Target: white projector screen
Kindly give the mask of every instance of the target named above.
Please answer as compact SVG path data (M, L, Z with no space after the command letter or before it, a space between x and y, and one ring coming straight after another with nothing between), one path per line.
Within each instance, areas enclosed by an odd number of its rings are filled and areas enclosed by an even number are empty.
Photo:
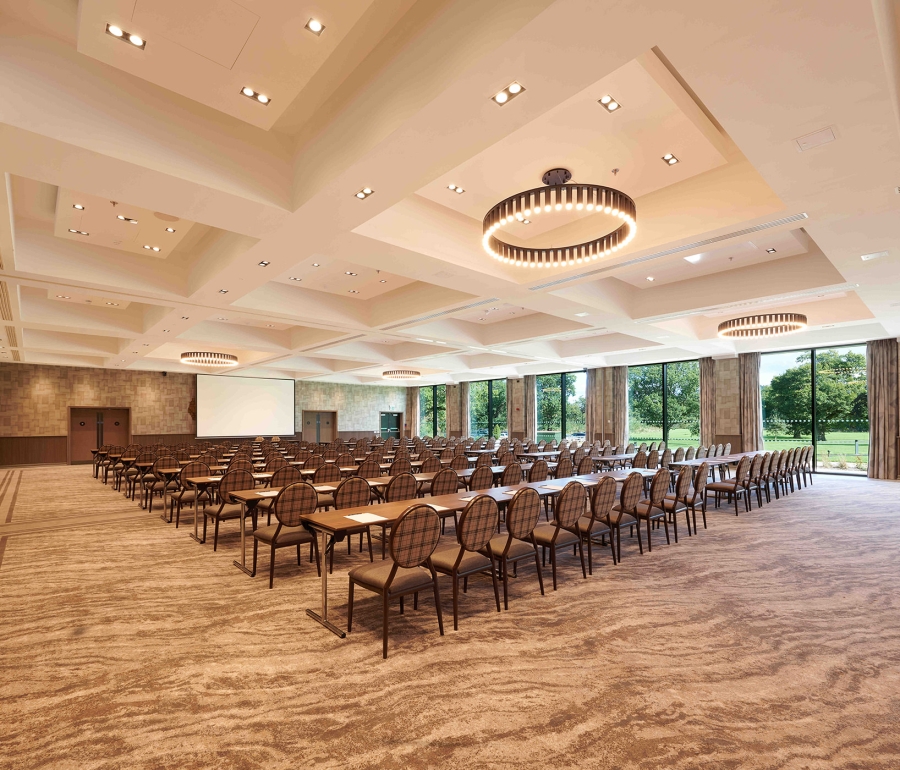
M295 430L294 380L289 379L275 379L206 375L197 375L197 436L203 438L225 437L294 436Z

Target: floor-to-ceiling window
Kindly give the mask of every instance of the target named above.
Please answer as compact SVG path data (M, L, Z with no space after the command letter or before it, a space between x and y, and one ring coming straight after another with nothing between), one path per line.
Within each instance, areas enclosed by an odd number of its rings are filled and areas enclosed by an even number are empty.
M666 441L667 445L673 448L697 443L699 439L700 389L699 361L694 360L628 367L628 404L629 442L637 443Z
M865 345L762 354L761 358L760 377L763 412L764 446L765 450L779 450L812 443L815 448L816 470L865 474L868 460L869 436Z
M580 372L536 376L537 440L559 440L563 437L570 438L581 438L585 437L586 391L586 372Z
M469 382L469 405L470 419L469 434L474 437L491 436L498 438L508 435L507 430L507 395L505 378L485 381Z
M446 385L434 385L432 386L421 386L419 390L420 410L420 435L440 436L446 434Z

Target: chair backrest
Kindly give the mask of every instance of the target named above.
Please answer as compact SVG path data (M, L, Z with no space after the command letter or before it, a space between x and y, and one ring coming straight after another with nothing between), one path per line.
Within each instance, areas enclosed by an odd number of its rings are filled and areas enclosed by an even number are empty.
M483 453L478 456L474 467L488 466L489 468L492 464L492 455L489 453Z
M716 450L716 455L714 456L723 456L725 453L724 449L724 445L720 443L720 444L717 445Z
M210 476L210 467L206 463L195 461L189 463L183 467L179 475L179 480L181 487L185 489L189 486L187 482L187 478L206 476Z
M661 507L666 494L668 491L671 480L670 472L667 469L659 468L653 477L650 488L650 493L649 497L651 505L655 507Z
M656 469L659 465L659 453L657 449L652 449L649 453L647 461L647 467L651 469Z
M433 496L452 494L457 492L459 488L459 477L456 471L451 468L445 468L436 474L432 481L431 494Z
M535 489L528 487L518 490L511 500L506 510L506 529L513 538L524 539L530 536L538 522L541 511L541 504L540 497Z
M670 465L673 460L673 453L669 448L663 451L660 461L660 467L668 469Z
M620 496L620 505L621 513L633 515L636 510L636 506L641 497L643 490L643 477L637 473L631 473L625 480Z
M692 474L690 466L683 466L680 470L676 480L675 489L676 499L682 502L686 502L688 495L689 495L692 481Z
M452 460L450 466L452 469L459 471L468 469L469 465L469 458L464 454L457 454Z
M317 468L313 477L313 483L326 483L337 482L341 480L341 473L339 468L336 464L328 463Z
M358 468L357 475L363 478L377 478L381 476L382 472L379 463L370 457L365 460Z
M393 477L385 489L384 495L386 502L394 502L416 498L417 490L417 483L414 476L410 473L404 473Z
M425 459L421 468L421 473L436 473L440 471L442 467L441 460L432 455Z
M638 448L639 453L640 452L645 452L645 454L648 450L648 446L646 442L641 442L641 443Z
M614 478L610 476L605 476L594 488L590 497L592 521L601 518L609 516L616 499L617 484Z
M577 448L572 457L573 463L577 465L588 453L588 451L584 446Z
M394 477L403 474L411 473L412 470L410 461L406 458L396 457L390 467L389 475Z
M740 483L744 483L749 473L750 468L751 458L746 455L739 460L735 474L735 480Z
M579 461L577 475L587 475L593 473L594 469L594 460L589 456L585 456Z
M265 467L265 472L273 472L289 464L281 454L276 454L271 456L266 460Z
M614 449L611 445L607 443L602 450L601 456L610 456L614 453Z
M634 442L629 442L625 450L624 454L630 454L635 452L636 448Z
M751 464L749 475L750 480L755 481L759 479L761 472L764 457L762 454L758 454L753 457Z
M160 455L155 461L153 467L153 472L160 480L164 479L159 469L165 469L178 468L179 464L176 458L172 455Z
M708 457L708 449L704 446L699 446L694 459L703 459Z
M704 492L708 481L709 473L709 467L708 463L704 462L697 467L693 477L694 501L698 502L703 499Z
M493 484L493 473L489 467L481 467L474 470L469 480L469 488L472 490L481 490L490 489Z
M509 486L521 483L523 471L521 465L516 463L505 467L500 482L501 486Z
M338 449L332 447L325 449L323 456L325 461L332 460L337 460L341 453Z
M190 459L190 454L187 449L179 449L175 451L174 456L179 460L186 460Z
M199 456L196 461L204 463L210 466L217 465L219 464L215 456L209 452L205 452Z
M649 451L651 452L657 450L657 442L654 441L650 443L648 450Z
M477 552L484 548L489 547L489 543L497 527L499 510L497 502L491 497L487 495L479 495L469 502L465 509L461 513L457 527L457 536L459 544L467 551Z
M454 456L454 449L449 447L445 447L441 452L440 458L443 460L451 460Z
M341 467L346 467L355 465L355 460L352 454L345 451L340 454L337 458L335 464Z
M724 455L728 455L731 454L732 448L732 444L729 442L724 445L723 452Z
M234 502L229 493L239 490L245 490L254 489L255 483L252 474L249 470L241 469L230 470L224 474L219 484L219 496L223 503L230 503Z
M689 446L684 452L683 460L693 460L695 456L696 452L696 448L693 446Z
M639 450L635 456L632 461L632 467L637 468L647 468L647 455L643 450Z
M389 542L390 553L393 560L399 567L406 568L417 567L428 561L437 546L440 536L440 519L432 507L425 504L410 506L395 522L392 527Z
M253 466L251 460L240 457L235 457L228 464L228 470L244 470L252 472Z
M571 529L584 514L586 509L587 495L585 487L579 481L570 481L557 496L554 506L554 518L558 527L564 529Z
M369 483L366 479L359 476L352 476L343 480L334 494L335 508L340 509L364 506L371 504L371 488Z
M276 470L273 475L270 483L272 487L283 487L302 480L302 476L298 467L287 465Z
M534 462L528 472L527 479L529 483L544 481L548 479L549 475L549 467L547 462L541 459Z
M316 469L325 463L325 459L323 455L319 454L314 454L309 457L305 460L303 467L305 469Z
M682 462L685 458L685 449L682 447L678 447L675 451L671 459L677 462Z
M293 527L301 526L301 516L314 514L318 506L318 496L312 485L305 481L299 481L284 487L275 498L272 508L277 520L284 526Z
M466 448L464 444L460 443L455 446L454 450L454 455L461 455L465 454Z
M501 454L498 458L498 464L501 466L505 466L517 462L515 454L512 452L508 451Z
M566 478L571 477L574 473L574 468L572 460L566 457L559 459L555 473L556 478Z

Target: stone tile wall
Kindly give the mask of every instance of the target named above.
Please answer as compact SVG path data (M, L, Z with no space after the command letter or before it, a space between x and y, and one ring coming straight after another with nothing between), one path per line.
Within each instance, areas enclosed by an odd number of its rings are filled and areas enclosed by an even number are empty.
M369 432L378 431L380 427L380 412L404 412L406 403L406 387L375 386L306 381L296 381L295 388L296 422L297 432L302 432L302 410L317 411L336 411L339 431Z
M736 436L740 434L740 394L739 359L716 359L716 434Z

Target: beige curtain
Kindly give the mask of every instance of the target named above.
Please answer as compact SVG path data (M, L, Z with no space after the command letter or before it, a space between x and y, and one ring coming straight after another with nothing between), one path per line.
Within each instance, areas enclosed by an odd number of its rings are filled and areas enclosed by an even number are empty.
M740 421L742 440L742 451L746 452L759 450L763 449L763 434L761 398L759 372L760 368L760 352L744 353L739 355L740 378Z
M536 440L537 426L536 380L536 375L525 375L524 380L524 403L525 417L524 430L526 439L531 440Z
M867 342L867 385L868 391L869 437L868 477L880 479L897 479L897 443L900 426L898 422L898 353L898 341L893 338Z
M460 411L460 420L461 436L465 438L470 435L470 419L469 396L469 382L460 382L459 387Z
M414 437L419 435L420 426L419 421L420 414L419 391L419 387L407 387L405 417L406 428L408 437Z
M628 434L628 413L627 390L628 366L611 367L612 378L611 397L612 438L611 443L616 446L624 448L627 444Z
M603 369L588 369L586 373L586 439L591 442L602 437L604 427L603 422L603 395L602 391L603 377Z
M706 447L716 443L717 428L716 423L716 361L710 357L703 357L699 359L700 375L700 443Z

